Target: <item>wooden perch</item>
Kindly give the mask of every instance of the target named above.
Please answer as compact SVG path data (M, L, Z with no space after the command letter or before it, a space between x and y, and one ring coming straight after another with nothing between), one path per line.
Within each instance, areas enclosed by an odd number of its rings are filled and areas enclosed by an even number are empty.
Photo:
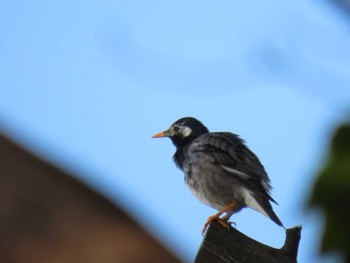
M248 237L231 226L228 230L222 227L218 222L214 221L209 227L204 237L203 241L195 259L195 263L257 263L296 263L299 243L300 240L302 227L298 226L286 230L286 239L282 248L278 249L270 247Z

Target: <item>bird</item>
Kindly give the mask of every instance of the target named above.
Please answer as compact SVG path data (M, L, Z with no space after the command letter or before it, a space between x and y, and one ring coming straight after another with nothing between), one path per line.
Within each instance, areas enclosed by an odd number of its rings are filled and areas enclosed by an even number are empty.
M244 208L249 207L268 217L279 226L285 228L281 221L273 210L271 202L277 204L270 194L272 187L267 173L264 167L256 155L248 147L245 142L239 135L229 132L210 132L200 121L193 117L183 117L174 122L167 130L158 133L152 136L152 138L159 138L166 137L170 138L176 149L173 159L176 165L184 174L184 179L190 190L201 202L213 208L218 211L215 215L209 216L202 230L202 234L204 234L209 225L215 220L228 229L232 222L229 221L230 217Z

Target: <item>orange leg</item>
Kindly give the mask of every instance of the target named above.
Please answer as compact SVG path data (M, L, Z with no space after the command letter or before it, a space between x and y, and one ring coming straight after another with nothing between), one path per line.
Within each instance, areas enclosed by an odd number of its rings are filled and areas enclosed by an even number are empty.
M220 217L223 213L228 211L232 209L236 206L236 203L233 203L225 207L217 213L214 215L209 217L204 225L203 229L202 230L202 234L204 234L206 230L212 221L216 220L225 228L229 229L230 222L228 222L228 220L231 215L231 213L226 214L226 215L221 218Z
M229 221L227 220L231 217L232 213L226 213L226 215L222 216L220 219L224 221Z

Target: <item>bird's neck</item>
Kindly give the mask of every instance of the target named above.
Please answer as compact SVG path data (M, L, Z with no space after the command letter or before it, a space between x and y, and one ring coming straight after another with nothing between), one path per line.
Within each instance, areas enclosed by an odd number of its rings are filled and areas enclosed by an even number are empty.
M179 169L183 170L184 161L185 155L185 147L177 147L177 149L174 155L173 154L173 159L176 165Z

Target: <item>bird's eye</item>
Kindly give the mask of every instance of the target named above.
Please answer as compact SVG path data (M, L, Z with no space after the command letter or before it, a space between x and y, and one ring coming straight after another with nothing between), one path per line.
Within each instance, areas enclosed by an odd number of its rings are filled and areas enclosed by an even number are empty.
M179 127L178 126L174 126L173 129L176 133L179 129Z

